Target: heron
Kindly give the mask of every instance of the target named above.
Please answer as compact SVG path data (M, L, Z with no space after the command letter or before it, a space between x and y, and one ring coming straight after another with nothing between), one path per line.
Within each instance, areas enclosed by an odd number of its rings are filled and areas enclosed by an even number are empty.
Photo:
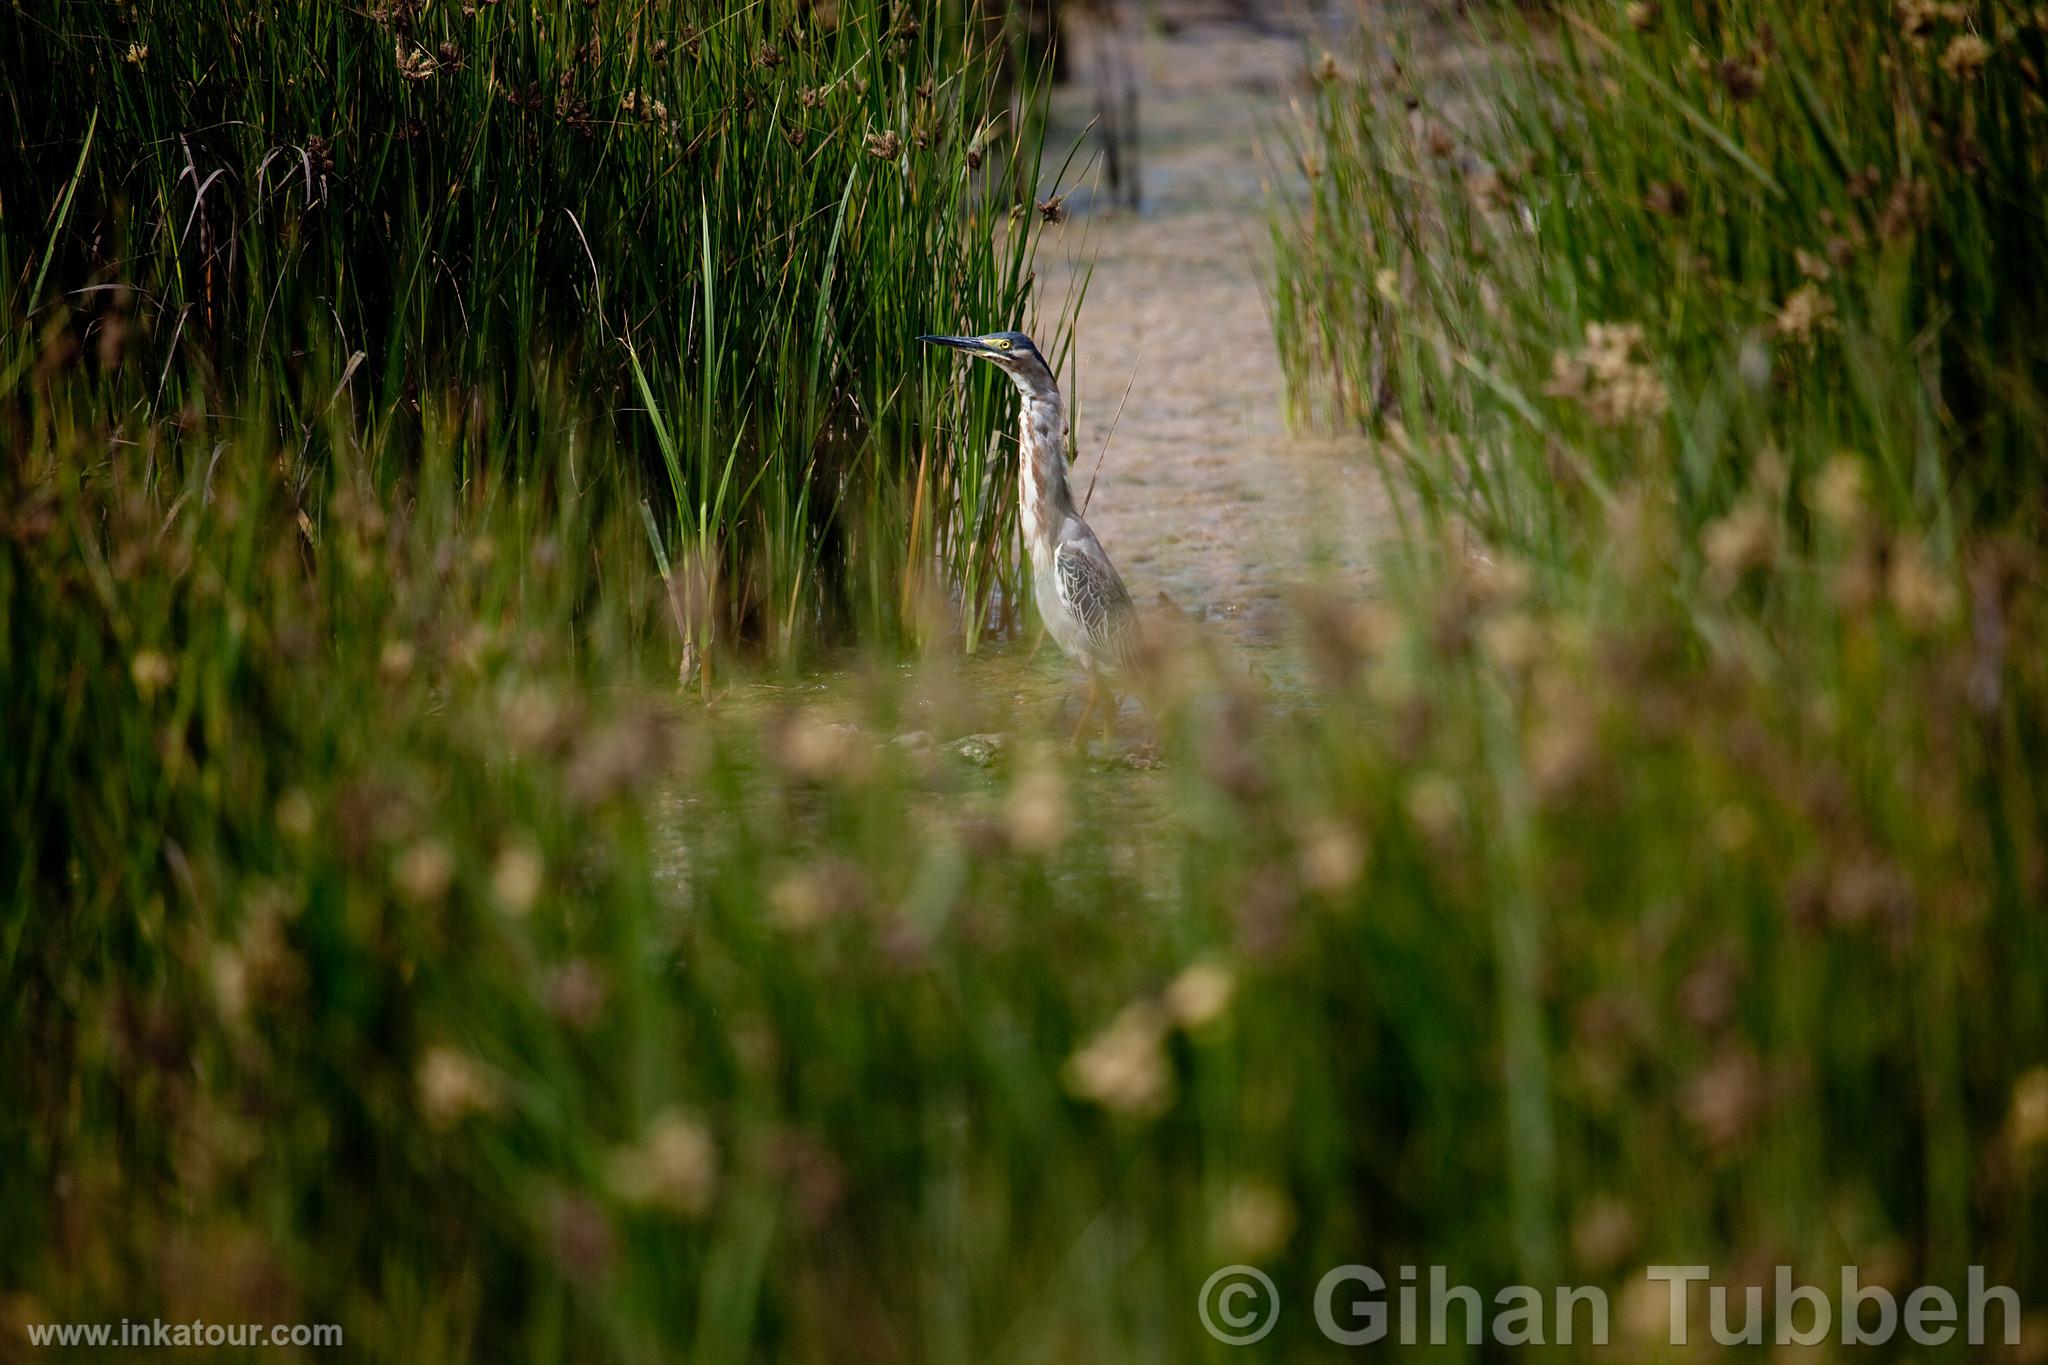
M1073 739L1078 746L1097 708L1104 705L1105 733L1113 723L1118 702L1117 685L1135 679L1137 617L1130 594L1101 544L1075 504L1068 485L1065 449L1066 411L1052 368L1026 333L1009 331L973 336L922 335L920 342L955 349L993 364L1008 376L1020 394L1020 520L1031 565L1034 600L1047 631L1065 655L1086 669L1090 686Z

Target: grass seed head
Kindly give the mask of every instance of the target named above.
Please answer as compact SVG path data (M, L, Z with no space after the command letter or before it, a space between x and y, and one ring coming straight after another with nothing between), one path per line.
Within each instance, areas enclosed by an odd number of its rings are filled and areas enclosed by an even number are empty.
M1304 887L1328 896L1342 895L1355 887L1364 873L1367 857L1366 841L1348 821L1332 818L1312 820L1304 829L1299 842L1298 859L1300 878Z
M1931 633L1953 621L1958 609L1958 594L1953 583L1935 568L1924 540L1918 536L1906 536L1895 543L1890 554L1887 584L1889 598L1900 619L1909 629L1922 633Z
M1810 502L1824 524L1839 534L1852 535L1860 532L1866 524L1865 479L1863 461L1853 454L1842 452L1831 457L1813 481Z
M130 676L138 692L146 703L172 682L175 671L170 659L161 651L145 647L132 657L130 665Z
M469 1117L493 1113L503 1106L502 1089L491 1071L469 1054L445 1045L435 1045L422 1056L415 1073L415 1086L420 1113L430 1127L443 1130L453 1128Z
M1710 583L1718 593L1725 595L1733 590L1750 571L1768 564L1775 554L1778 537L1777 519L1764 499L1747 497L1740 500L1728 513L1705 527L1701 534L1701 549Z
M1218 961L1205 960L1191 964L1180 972L1169 985L1165 994L1166 1009L1177 1026L1190 1031L1201 1030L1221 1018L1228 1009L1236 989L1235 975Z
M656 1116L638 1144L615 1151L608 1164L608 1182L614 1195L627 1204L659 1210L684 1219L699 1219L710 1210L719 1185L719 1160L717 1147L707 1128L681 1111L669 1110Z
M1219 1255L1238 1263L1256 1263L1270 1259L1284 1250L1297 1225L1296 1209L1285 1191L1265 1180L1245 1180L1233 1184L1211 1222L1210 1240Z
M410 845L393 863L393 881L401 896L412 905L424 907L437 904L447 895L454 881L456 866L452 852L439 840L427 838Z
M1964 33L1952 38L1939 60L1940 69L1951 78L1960 81L1973 80L1980 74L1992 55L1992 45L1978 34Z
M1063 1074L1069 1092L1114 1113L1137 1119L1157 1118L1170 1107L1174 1094L1173 1076L1164 1046L1171 1020L1157 1004L1142 1000L1124 1008L1110 1025L1070 1057Z
M1722 61L1717 69L1718 78L1730 97L1738 102L1748 102L1761 93L1764 83L1764 76L1761 67L1742 60L1730 58Z
M1004 820L1012 846L1023 852L1037 854L1047 853L1058 847L1069 831L1070 818L1066 780L1049 761L1039 760L1027 768L1019 777L1005 801Z
M1799 343L1810 343L1820 334L1834 326L1835 305L1833 298L1810 281L1796 290L1784 300L1773 321L1773 330L1779 338Z
M394 638L385 643L379 661L379 675L388 684L394 685L404 682L410 675L416 662L417 650L409 640Z
M506 913L515 916L524 916L534 907L542 888L545 867L540 851L528 840L521 838L507 843L500 851L493 867L491 885L493 897Z

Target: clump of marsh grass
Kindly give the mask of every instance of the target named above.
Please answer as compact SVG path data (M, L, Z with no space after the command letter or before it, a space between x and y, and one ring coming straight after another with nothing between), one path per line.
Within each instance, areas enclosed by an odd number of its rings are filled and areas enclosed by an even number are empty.
M24 122L0 156L13 207L0 226L0 268L33 290L10 309L81 337L108 337L102 305L114 289L130 302L122 376L95 403L235 408L260 395L285 443L342 401L362 414L417 410L426 392L467 389L478 422L521 409L538 359L572 373L588 404L665 488L654 507L663 556L717 566L691 640L794 656L855 626L869 633L907 631L888 583L933 564L961 602L971 640L997 598L1017 588L1015 564L980 552L1007 524L1006 482L988 462L993 393L958 412L913 376L922 363L908 339L933 326L1023 324L1035 222L1007 211L1036 185L1036 73L1017 74L1003 26L951 5L910 22L896 5L754 5L707 24L685 6L384 4L356 10L60 7L0 17L0 42L17 55L14 103ZM310 410L289 410L313 354L361 355L347 381ZM916 545L899 534L913 504L927 509Z
M1870 1096L1854 1125L1912 1158L1850 1176L1862 1228L1842 1247L1891 1245L1916 1266L1961 1264L1959 1248L2009 1248L2016 1221L1982 1196L2004 1186L2001 1125L2044 1040L2006 1031L2036 969L1995 944L2036 944L2018 865L1992 850L2041 825L2039 697L2020 700L2013 624L2034 611L2044 503L2042 399L2043 219L2012 207L2036 201L2048 143L2039 16L2020 6L1909 5L1871 15L1805 5L1560 4L1520 12L1491 8L1455 30L1468 62L1431 61L1368 25L1353 79L1326 64L1301 132L1305 183L1274 210L1276 330L1297 418L1355 423L1373 434L1404 522L1399 593L1360 627L1338 606L1314 617L1325 669L1364 668L1394 727L1363 739L1400 770L1405 818L1431 851L1416 873L1473 899L1473 933L1492 938L1514 1256L1523 1268L1625 1262L1644 1246L1685 1244L1696 1212L1720 1206L1738 1237L1779 1248L1813 1242L1827 1202L1781 1191L1765 1217L1722 1182L1758 1154L1828 1150L1809 1104L1863 1066L1911 1079L1914 1108ZM1835 1010L1885 977L1904 1000L1897 1066L1840 1052ZM1669 1170L1660 1194L1594 1175L1602 1149L1640 1171L1695 1150L1703 1172ZM1406 637L1408 653L1357 664L1360 640ZM1845 1193L1822 1161L1790 1186ZM1660 988L1629 982L1623 962L1671 969ZM1660 1093L1654 1118L1630 1102Z

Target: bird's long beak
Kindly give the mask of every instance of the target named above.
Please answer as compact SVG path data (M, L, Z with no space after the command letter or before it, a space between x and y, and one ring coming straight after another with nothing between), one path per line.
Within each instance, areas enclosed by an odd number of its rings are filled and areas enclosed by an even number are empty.
M935 335L921 335L917 339L922 342L972 352L978 352L984 349L978 339L970 337Z

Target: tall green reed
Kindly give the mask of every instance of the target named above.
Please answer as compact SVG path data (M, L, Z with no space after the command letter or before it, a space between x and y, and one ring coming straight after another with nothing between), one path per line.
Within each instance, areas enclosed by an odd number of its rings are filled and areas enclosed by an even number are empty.
M964 524L961 507L1006 506L998 473L983 462L994 417L989 403L944 410L910 338L926 329L1024 323L1035 218L1015 212L1037 177L1037 84L1010 55L1013 25L964 6L753 4L710 15L689 5L426 5L399 0L364 11L313 6L199 12L185 6L67 6L0 19L16 64L4 168L13 203L0 259L34 278L44 319L69 313L83 336L117 285L132 304L126 344L147 353L131 398L163 410L250 393L299 394L310 354L361 355L345 393L361 412L413 409L428 391L470 390L481 408L522 407L536 356L555 357L661 484L664 551L699 568L692 631L786 656L847 628L903 630L897 583L912 567L962 595L971 639L1016 568L981 553L1009 522ZM926 509L923 544L904 542L911 507ZM322 414L278 413L281 430Z
M1720 515L1768 446L1808 478L1835 449L1857 451L1884 506L1921 521L2037 519L2042 356L2031 338L2044 307L2036 265L2047 245L2037 204L2044 124L2030 74L2044 57L2039 19L2023 7L1910 6L1854 19L1830 9L1651 4L1615 9L1574 5L1492 16L1462 40L1487 54L1463 80L1388 73L1391 52L1373 51L1359 81L1329 80L1314 116L1314 173L1300 218L1279 227L1281 330L1298 404L1423 430L1449 422L1478 429L1450 482L1432 459L1410 470L1492 528L1555 536L1522 520L1638 477L1669 478L1691 527ZM1550 442L1558 478L1511 464ZM1500 503L1508 487L1539 493L1517 508Z

